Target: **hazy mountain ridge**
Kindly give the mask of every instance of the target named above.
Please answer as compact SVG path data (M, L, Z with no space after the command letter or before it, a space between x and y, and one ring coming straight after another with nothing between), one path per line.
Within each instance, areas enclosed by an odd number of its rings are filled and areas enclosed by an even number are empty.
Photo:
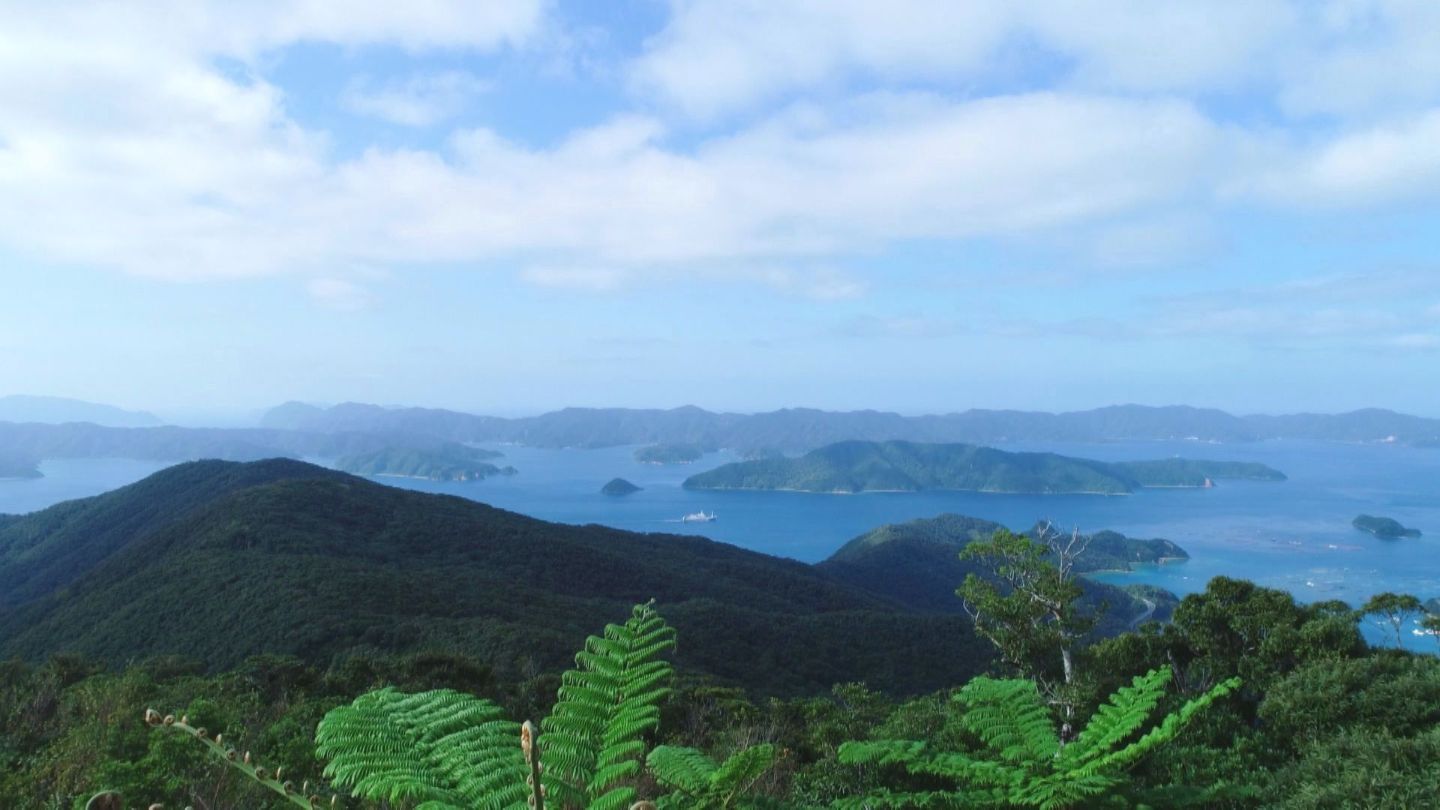
M678 444L731 449L747 457L802 453L842 441L909 441L921 443L1093 442L1191 439L1210 442L1238 442L1280 438L1440 446L1440 421L1374 409L1345 414L1237 417L1219 411L1178 406L1158 408L1130 405L1063 414L975 410L956 414L908 417L879 411L829 412L812 409L788 409L750 415L710 412L694 407L659 410L569 408L539 416L511 419L424 408L392 408L352 403L323 408L289 402L266 413L260 428L112 427L87 423L48 424L0 422L0 450L37 459L115 457L170 461L216 458L246 461L280 456L333 459L397 446L424 450L448 443L512 443L546 448Z
M774 448L796 453L843 440L992 443L1023 441L1086 442L1136 440L1182 440L1238 442L1288 438L1339 441L1392 441L1410 444L1440 444L1440 420L1411 416L1381 409L1368 409L1333 415L1236 416L1220 410L1179 406L1116 405L1084 411L1053 413L1000 410L976 410L947 414L910 416L878 411L833 412L799 407L755 414L717 413L690 406L667 410L570 408L526 418L489 417L437 409L388 408L350 403L323 409L291 402L265 415L266 427L315 431L409 432L460 441L514 442L543 447L593 447L677 443L730 448L740 452Z
M15 394L0 397L0 422L60 424L67 423L87 423L111 427L153 427L163 425L163 421L152 413L124 409L110 405L60 397Z

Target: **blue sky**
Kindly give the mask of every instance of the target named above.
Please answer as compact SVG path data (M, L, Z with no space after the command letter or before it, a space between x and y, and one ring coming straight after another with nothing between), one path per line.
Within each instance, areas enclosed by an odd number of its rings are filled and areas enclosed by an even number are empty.
M178 2L28 4L3 11L0 53L0 391L67 395L178 414L246 411L289 399L419 404L518 414L567 405L877 408L914 413L989 407L1072 409L1122 402L1199 404L1243 412L1333 411L1373 405L1440 416L1440 48L1440 5L1426 0L1249 0L1245 3L688 0L681 2Z

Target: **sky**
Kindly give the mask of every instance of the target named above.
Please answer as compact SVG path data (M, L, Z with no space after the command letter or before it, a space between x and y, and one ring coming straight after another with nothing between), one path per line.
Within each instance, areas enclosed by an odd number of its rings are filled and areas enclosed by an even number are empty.
M1063 411L1126 402L1214 406L1237 412L1338 411L1373 405L1440 417L1440 4L1429 0L997 0L618 0L604 3L536 0L27 2L0 0L0 391L77 397L174 414L242 412L290 400L424 405L512 415L571 405L765 410L790 406L942 413L980 406Z

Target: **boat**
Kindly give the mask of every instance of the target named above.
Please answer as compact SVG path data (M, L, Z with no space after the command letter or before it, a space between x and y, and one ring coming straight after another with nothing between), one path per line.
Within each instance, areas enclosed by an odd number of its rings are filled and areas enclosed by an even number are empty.
M694 513L686 514L681 518L681 522L687 523L694 522L713 522L717 520L717 516L714 512L708 513L701 511Z

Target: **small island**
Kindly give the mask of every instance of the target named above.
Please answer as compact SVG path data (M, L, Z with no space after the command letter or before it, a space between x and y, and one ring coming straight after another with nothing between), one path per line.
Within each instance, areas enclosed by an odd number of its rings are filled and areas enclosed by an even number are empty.
M456 444L450 444L432 448L391 447L376 451L343 457L336 462L336 467L342 471L358 475L377 477L389 476L416 478L439 481L476 481L498 475L514 475L517 471L511 466L500 467L486 461L502 455L493 451Z
M36 479L44 477L39 468L39 463L36 459L21 455L5 454L0 454L0 479Z
M873 442L849 441L825 446L797 458L771 458L731 463L691 477L683 483L687 489L710 489L798 491L819 493L904 492L943 490L1022 494L1128 494L1145 487L1209 488L1215 479L1234 478L1274 481L1286 480L1281 472L1259 464L1181 459L1129 462L1106 462L1039 452L1012 452L968 444L927 444L902 441Z
M705 451L700 445L684 443L661 443L640 448L635 451L634 456L637 462L652 464L680 464L689 463L699 460L704 455Z
M602 494L610 496L625 496L642 490L642 488L625 479L617 477L605 484L600 490Z
M1395 539L1407 537L1420 537L1421 533L1418 529L1408 528L1392 518L1367 515L1362 514L1352 521L1352 525L1357 529L1368 532L1381 539Z

